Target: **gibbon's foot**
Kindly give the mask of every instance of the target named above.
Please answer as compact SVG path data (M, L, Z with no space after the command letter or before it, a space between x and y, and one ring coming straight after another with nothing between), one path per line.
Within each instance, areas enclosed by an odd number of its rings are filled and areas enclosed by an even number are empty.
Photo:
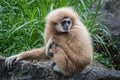
M55 62L51 62L50 65L52 68L53 69L56 64Z
M17 55L9 57L5 60L5 66L8 70L12 70L13 69L13 65L18 62L21 58Z
M58 65L56 64L53 69L54 71L62 74L62 73Z

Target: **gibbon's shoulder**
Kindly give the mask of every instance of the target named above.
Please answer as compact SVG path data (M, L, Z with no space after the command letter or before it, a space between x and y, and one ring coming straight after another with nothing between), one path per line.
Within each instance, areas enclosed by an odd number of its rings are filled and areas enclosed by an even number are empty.
M73 21L78 20L78 16L77 13L72 9L74 8L68 7L61 7L63 8L58 8L52 11L48 14L46 18L46 22L51 22L55 23L58 22L64 18L71 18L72 20Z

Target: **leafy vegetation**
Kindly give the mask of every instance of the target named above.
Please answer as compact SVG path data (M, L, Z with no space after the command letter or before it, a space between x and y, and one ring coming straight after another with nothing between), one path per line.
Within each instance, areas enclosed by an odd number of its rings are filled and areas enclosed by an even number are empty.
M104 53L102 54L95 54L94 56L98 61L101 57L102 61L100 60L102 63L109 63L107 64L109 67L113 67L113 63L109 60L112 60L111 55L108 48L109 46L114 45L114 41L111 39L111 42L110 40L109 44L104 40L105 36L104 34L107 33L106 35L109 35L110 39L111 37L110 34L105 27L97 22L96 23L96 18L99 11L101 0L1 0L0 3L0 52L1 50L0 55L7 56L15 55L16 54L22 51L26 51L31 49L33 48L37 48L43 46L44 46L43 32L44 32L45 17L47 14L47 13L56 8L61 7L70 6L74 8L79 14L81 19L86 25L93 38L94 44L95 47L100 46L98 45L102 46L102 52L95 50L95 52L99 53ZM95 9L91 10L89 9L92 7L93 3L95 3L98 5ZM107 58L104 57L104 54L106 54ZM107 62L106 61L105 59L107 59Z

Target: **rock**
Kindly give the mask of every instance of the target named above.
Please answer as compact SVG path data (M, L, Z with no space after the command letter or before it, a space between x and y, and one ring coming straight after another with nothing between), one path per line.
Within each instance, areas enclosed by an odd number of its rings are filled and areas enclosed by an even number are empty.
M100 10L100 13L97 18L97 21L106 26L109 30L112 36L113 40L115 40L115 45L110 46L109 48L110 52L110 53L112 56L113 60L116 65L116 69L120 70L120 59L119 61L120 53L120 0L105 0L102 2L102 6ZM114 46L114 50L112 47ZM109 42L109 37L108 40Z
M116 41L116 46L117 44L118 48L120 48L120 0L104 0L108 2L105 2L101 3L106 5L103 5L101 12L103 14L99 14L98 18L97 16L97 21L101 23L102 24L106 25L106 26L110 31L113 37Z
M72 77L66 77L61 74L57 73L52 70L50 66L45 63L37 64L30 63L26 61L22 61L18 63L15 66L14 64L14 69L10 71L9 71L6 69L4 63L5 65L4 61L5 63L5 58L0 58L0 80L120 80L120 71L114 70L110 70L102 66L97 66L101 64L97 63L98 62L93 62L93 64L92 64L87 68L81 72ZM95 65L96 65L97 65L96 67Z

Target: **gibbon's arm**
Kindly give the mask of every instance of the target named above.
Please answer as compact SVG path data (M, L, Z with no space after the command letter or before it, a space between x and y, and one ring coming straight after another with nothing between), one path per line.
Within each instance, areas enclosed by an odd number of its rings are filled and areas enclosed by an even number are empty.
M51 36L46 45L46 54L47 56L52 58L53 56L54 55L50 52L50 48L51 48L53 44L58 45L63 48L63 52L65 49L65 51L68 50L67 52L69 53L71 51L67 48L69 48L67 44L64 43L64 41L59 41L63 38L61 37L59 37L55 35L54 35L52 36ZM64 44L64 45L63 46L63 44Z
M34 49L29 51L23 52L20 53L20 54L9 57L5 60L5 65L8 70L9 68L9 70L13 68L12 64L16 63L21 60L32 60L36 59L37 61L37 59L42 60L49 60L50 58L45 55L45 47L41 47L43 48Z

